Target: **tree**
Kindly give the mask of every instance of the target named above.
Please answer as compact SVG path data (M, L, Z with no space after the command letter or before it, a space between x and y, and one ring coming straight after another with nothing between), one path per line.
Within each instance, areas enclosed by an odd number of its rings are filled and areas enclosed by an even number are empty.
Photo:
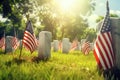
M74 0L74 3L76 4L72 4L69 9L65 10L62 9L58 2L55 1L57 0L2 0L2 2L0 4L0 11L3 15L3 16L8 18L16 29L18 29L18 31L22 32L24 31L23 25L25 28L25 22L23 18L24 18L24 15L26 19L26 15L29 15L29 17L28 17L32 22L35 29L35 32L37 36L40 31L44 30L52 32L53 38L54 39L62 39L64 37L69 37L71 39L75 39L73 38L78 37L80 40L84 34L84 30L88 27L88 25L87 21L83 19L80 15L87 15L91 13L94 9L95 4L93 4L92 0ZM72 0L68 0L69 3ZM6 12L5 12L8 8L9 10ZM64 0L59 0L62 1L66 1ZM7 5L7 7L5 6L3 5ZM20 35L21 37L23 36L21 35Z

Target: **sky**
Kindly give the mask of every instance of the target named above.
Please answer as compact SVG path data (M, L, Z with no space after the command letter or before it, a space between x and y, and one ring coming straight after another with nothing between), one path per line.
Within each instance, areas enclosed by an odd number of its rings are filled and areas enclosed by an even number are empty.
M99 16L105 16L106 12L106 2L107 0L95 0L96 2L95 10L92 15L88 18L88 21L90 25L90 27L95 28L97 24L96 25L95 21L98 17ZM114 15L114 13L120 16L120 0L108 0L109 1L109 5L110 13L113 13Z
M92 15L88 17L89 26L92 28L96 28L97 24L95 22L99 15L100 16L105 16L106 12L106 2L107 0L101 0L95 0L96 4L95 9L95 11L93 11ZM109 0L108 1L109 1L110 14L111 13L116 14L120 16L120 0ZM5 17L4 20L0 14L0 21L5 21L6 19ZM66 0L68 1L70 0ZM73 0L71 0L71 1L72 1ZM63 7L64 7L64 6L63 5Z

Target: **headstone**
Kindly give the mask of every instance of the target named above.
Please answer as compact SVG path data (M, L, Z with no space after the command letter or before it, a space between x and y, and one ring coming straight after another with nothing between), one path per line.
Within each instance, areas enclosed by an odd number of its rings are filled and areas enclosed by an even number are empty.
M11 41L12 43L12 38L14 37L11 36L6 36L5 43L5 53L8 53L13 52L12 46Z
M111 18L111 22L112 30L112 35L113 39L114 49L116 60L116 65L120 70L120 61L119 63L120 59L120 17L119 19L117 18Z
M85 39L81 39L81 45L87 40Z
M51 32L45 31L43 31L39 33L39 43L40 43L38 47L38 55L39 59L44 60L48 59L51 55L51 42L52 36Z
M69 53L70 47L70 43L68 38L63 38L62 43L62 53Z
M56 52L58 51L59 47L59 41L58 40L54 40L53 43L53 51Z
M110 18L111 20L112 32L113 44L114 48L113 46L114 50L114 51L116 59L115 62L116 60L116 67L120 69L120 61L119 63L120 59L120 18ZM98 24L97 31L101 30L100 29L100 27L102 23L102 21Z

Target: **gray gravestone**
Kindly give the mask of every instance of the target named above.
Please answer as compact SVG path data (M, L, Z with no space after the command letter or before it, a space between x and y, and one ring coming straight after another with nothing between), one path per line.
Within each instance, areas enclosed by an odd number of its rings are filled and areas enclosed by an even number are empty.
M13 52L12 46L11 42L13 37L11 36L6 36L5 43L5 53Z
M112 34L113 40L115 54L116 60L116 65L120 70L120 61L119 63L120 59L120 18L118 19L119 18L115 19L117 18L111 18Z
M120 18L109 18L111 19L112 33L113 43L115 56L116 58L115 62L116 60L116 65L120 70L120 61L119 63L120 59ZM98 24L97 31L98 32L99 31L102 23L102 21Z
M57 40L52 41L54 42L53 45L53 50L54 52L58 51L59 47L59 41Z
M48 59L51 55L51 42L52 36L51 32L45 31L43 31L39 33L39 43L40 43L38 47L38 57L43 60Z
M62 53L69 53L70 47L70 43L68 38L63 38L62 43Z

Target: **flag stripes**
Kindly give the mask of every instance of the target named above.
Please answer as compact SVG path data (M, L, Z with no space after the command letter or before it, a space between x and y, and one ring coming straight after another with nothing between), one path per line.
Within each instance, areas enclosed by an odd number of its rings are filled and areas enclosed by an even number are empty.
M29 50L30 50L31 53L36 50L37 46L36 37L34 36L32 26L30 21L29 21L26 27L26 29L24 33L23 41L23 45Z
M0 48L4 49L5 47L5 38L3 36L0 40Z
M94 48L94 55L98 64L98 67L99 65L100 69L105 69L103 70L109 69L113 67L114 67L115 63L114 59L115 61L115 56L113 51L112 40L111 30L110 21L109 13L108 0L107 2L107 13L105 17L100 31L98 35L97 36L96 43L95 41Z
M90 50L90 44L88 40L86 43L85 41L82 45L82 51L85 55L89 54Z
M112 36L108 36L110 35L110 32L107 33L105 33L101 35L99 35L94 46L95 46L94 52L96 59L98 57L97 61L99 64L100 65L102 65L104 70L108 69L114 66L114 57L113 52L112 45L108 43L111 43L111 40L108 38ZM100 60L98 60L99 58ZM100 63L99 62L100 61Z
M75 50L78 46L78 42L76 41L74 41L71 46L71 49L69 50Z
M14 49L18 49L17 48L19 45L18 39L15 37L13 37L12 40L11 45L12 43L12 48Z

